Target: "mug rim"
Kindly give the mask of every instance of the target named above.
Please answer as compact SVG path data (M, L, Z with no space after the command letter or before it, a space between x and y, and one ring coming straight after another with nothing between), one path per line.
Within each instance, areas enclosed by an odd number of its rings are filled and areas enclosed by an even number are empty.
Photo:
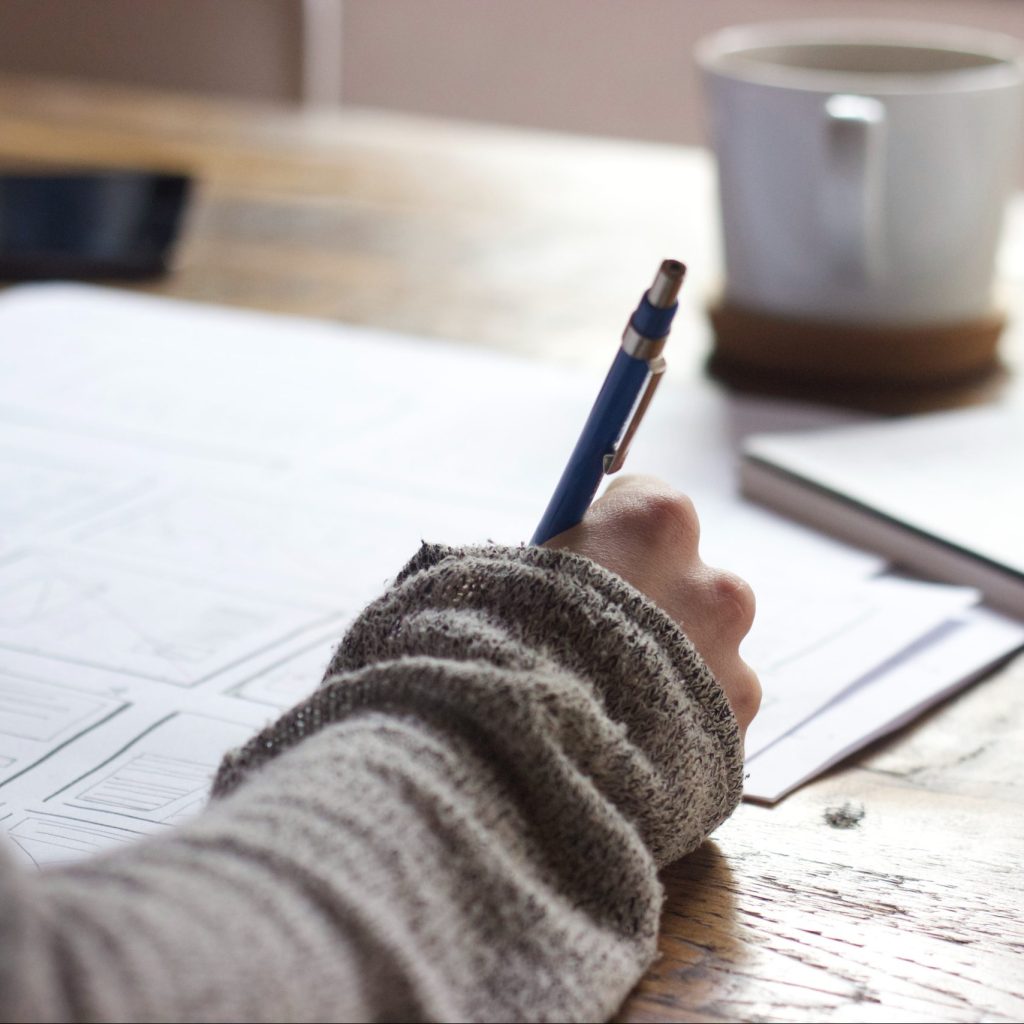
M833 92L855 89L876 94L972 90L1019 85L1024 79L1024 43L1009 34L948 24L890 19L803 19L734 25L698 40L694 52L697 65L706 73L753 84L810 91ZM799 67L752 60L742 63L729 59L770 47L809 45L813 44L893 47L952 52L993 61L986 65L917 73L901 71L856 71Z

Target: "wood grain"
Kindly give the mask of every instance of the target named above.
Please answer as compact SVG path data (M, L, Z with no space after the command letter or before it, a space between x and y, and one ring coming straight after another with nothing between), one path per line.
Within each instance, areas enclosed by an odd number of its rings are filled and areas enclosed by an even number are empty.
M173 275L144 289L190 299L363 323L585 366L604 365L609 331L637 296L636 270L673 254L691 263L684 374L699 372L709 341L702 305L715 291L718 274L710 162L697 151L453 125L356 111L314 117L272 108L54 83L0 80L0 161L188 168L201 182ZM872 748L771 809L744 805L702 850L667 870L661 958L620 1011L624 1021L1011 1021L1024 1019L1024 881L1024 663L1018 661L894 737ZM850 828L832 827L826 815L847 804L863 817ZM1013 364L1020 346L1015 328L1004 353Z

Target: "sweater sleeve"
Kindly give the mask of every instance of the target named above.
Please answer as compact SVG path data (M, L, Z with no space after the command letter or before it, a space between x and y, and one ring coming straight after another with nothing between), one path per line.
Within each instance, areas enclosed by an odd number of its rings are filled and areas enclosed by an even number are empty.
M622 580L577 555L537 548L454 549L425 545L386 594L366 609L347 633L316 693L222 762L208 810L175 832L72 866L31 876L0 862L0 1009L7 1019L212 1020L594 1020L613 1013L655 955L660 904L657 868L696 847L735 807L741 792L742 755L738 729L723 693L685 636L667 616Z

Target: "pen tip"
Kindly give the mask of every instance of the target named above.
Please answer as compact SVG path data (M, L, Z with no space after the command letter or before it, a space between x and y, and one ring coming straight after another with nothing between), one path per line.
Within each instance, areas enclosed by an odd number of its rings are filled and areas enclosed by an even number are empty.
M682 262L672 259L666 259L662 263L652 285L647 294L647 298L651 305L657 308L667 309L675 303L678 294L687 269Z

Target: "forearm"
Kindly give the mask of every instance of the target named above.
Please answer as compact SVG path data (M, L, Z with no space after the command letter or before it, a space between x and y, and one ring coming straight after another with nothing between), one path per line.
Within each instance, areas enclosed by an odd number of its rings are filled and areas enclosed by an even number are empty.
M491 1019L587 1016L599 1003L572 990L581 982L575 966L601 966L600 991L627 989L646 961L650 935L622 937L623 922L600 920L614 910L615 892L599 891L609 860L592 844L594 880L587 910L563 884L557 850L545 847L495 774L480 772L480 758L463 745L418 724L371 713L331 727L272 764L212 812L169 839L30 882L39 889L22 893L45 922L45 943L28 969L52 968L15 1016L53 1019L176 1020ZM620 901L657 902L634 877L621 887ZM343 799L335 795L340 783L349 791Z
M36 937L13 1016L145 1019L333 1019L337 1018L590 1019L611 1013L653 956L660 900L655 867L695 846L738 800L740 771L737 733L725 701L680 633L632 590L583 560L548 552L496 551L448 557L426 550L396 587L358 621L335 658L333 680L224 765L210 811L171 837L75 868L25 881L17 896Z

